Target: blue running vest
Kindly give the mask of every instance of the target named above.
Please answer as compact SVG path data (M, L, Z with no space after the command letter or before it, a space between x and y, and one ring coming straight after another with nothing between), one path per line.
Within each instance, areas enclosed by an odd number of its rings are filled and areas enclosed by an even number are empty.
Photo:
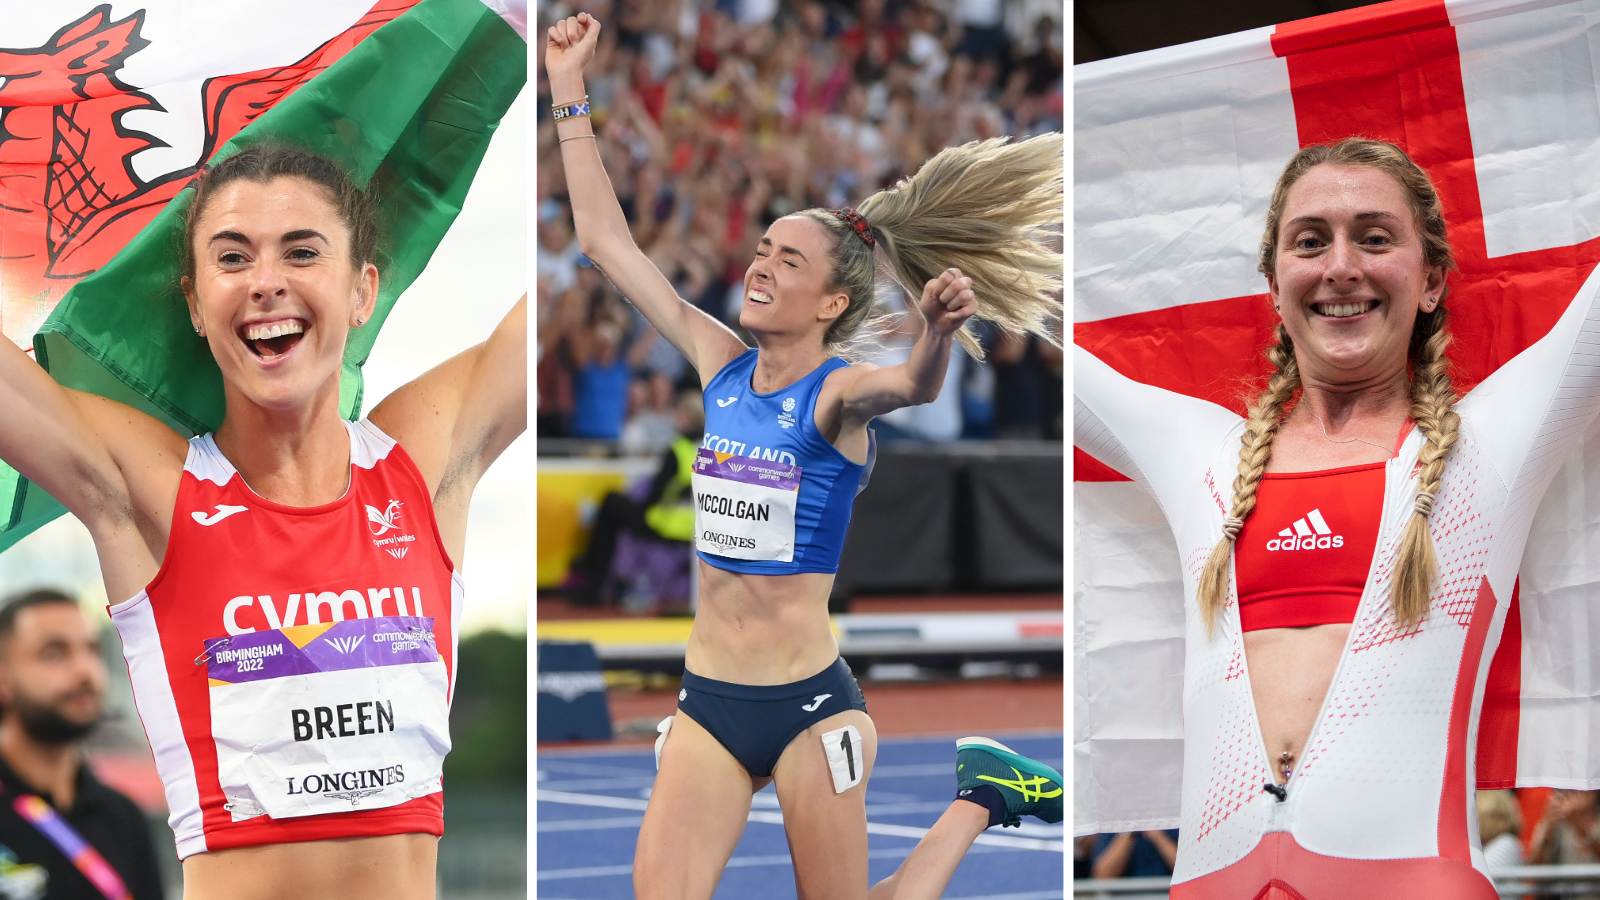
M802 470L795 512L794 548L792 561L735 559L698 550L700 558L720 569L748 574L836 573L855 495L866 467L848 460L818 432L814 419L815 404L823 382L830 373L849 364L846 360L831 357L799 381L772 393L760 394L750 387L759 352L752 348L722 368L704 389L706 425L701 449L797 466Z

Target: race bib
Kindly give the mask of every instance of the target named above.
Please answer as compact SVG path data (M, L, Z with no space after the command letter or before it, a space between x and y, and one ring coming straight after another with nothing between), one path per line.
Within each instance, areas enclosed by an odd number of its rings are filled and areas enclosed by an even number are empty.
M708 554L746 560L792 561L795 541L795 515L802 470L791 464L715 452L704 448L698 451L691 478L695 501L696 548Z
M219 779L234 822L265 814L275 819L391 806L441 790L442 761L450 748L447 698L448 674L433 640L433 618L394 616L290 627L205 640L213 738L217 749Z

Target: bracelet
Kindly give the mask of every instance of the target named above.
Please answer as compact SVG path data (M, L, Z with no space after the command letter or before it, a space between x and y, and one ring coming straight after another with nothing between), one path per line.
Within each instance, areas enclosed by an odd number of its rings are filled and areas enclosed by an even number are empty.
M558 144L564 143L571 140L586 138L594 138L597 136L592 133L566 137L558 140Z
M552 111L552 120L557 122L568 118L590 116L591 111L587 96L584 99L560 106L554 107Z

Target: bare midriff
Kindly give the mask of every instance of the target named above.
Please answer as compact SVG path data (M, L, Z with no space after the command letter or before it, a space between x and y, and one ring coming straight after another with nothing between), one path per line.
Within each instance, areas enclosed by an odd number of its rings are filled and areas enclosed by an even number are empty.
M1334 676L1351 628L1350 624L1333 623L1306 627L1264 629L1244 633L1243 639L1251 689L1266 751L1276 780L1283 784L1283 753L1289 753L1289 766L1297 768Z
M435 895L438 838L430 834L406 834L254 846L206 852L187 857L183 862L184 900L274 900L288 896L310 900L361 900L385 898L404 900L431 900Z
M821 672L838 657L838 646L828 616L827 601L835 575L828 573L805 573L790 575L754 575L725 571L699 560L699 603L685 658L686 670L704 678L747 685L778 685L799 681Z

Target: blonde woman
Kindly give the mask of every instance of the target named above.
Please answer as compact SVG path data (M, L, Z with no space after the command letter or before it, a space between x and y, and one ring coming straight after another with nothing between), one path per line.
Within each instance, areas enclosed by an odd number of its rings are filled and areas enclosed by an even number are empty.
M1490 871L1523 865L1522 846L1519 838L1524 824L1515 793L1510 790L1479 790L1476 795L1479 837L1484 853L1486 866Z
M1048 334L1047 321L1059 315L1060 256L1042 245L1037 228L1059 221L1063 170L1059 135L1008 146L998 140L947 150L906 182L868 198L859 209L807 210L771 223L745 275L741 323L758 345L749 349L729 329L681 299L632 239L593 140L581 73L597 43L600 23L583 13L550 27L546 58L563 161L581 249L696 369L705 388L706 429L693 471L700 584L699 607L686 654L679 711L659 745L659 769L642 826L633 871L635 891L642 898L709 898L742 833L755 791L775 782L801 897L868 897L865 792L877 741L860 689L840 656L825 610L851 506L869 460L868 422L876 415L935 398L963 323L976 314L1012 331ZM872 898L937 898L975 836L994 824L1017 824L1024 813L1061 821L1060 774L985 738L958 741L958 797L893 876L871 889ZM914 292L924 325L907 364L883 368L850 364L838 354L868 321L880 266Z
M1595 280L1591 279L1549 334L1459 400L1450 381L1445 307L1453 262L1438 196L1426 174L1393 144L1353 139L1302 149L1288 164L1271 198L1259 259L1279 325L1268 355L1276 371L1244 420L1222 408L1125 379L1084 350L1075 352L1075 444L1146 486L1160 502L1177 539L1187 592L1183 794L1173 897L1495 898L1477 838L1472 750L1485 673L1500 633L1533 511L1565 453L1597 409Z

